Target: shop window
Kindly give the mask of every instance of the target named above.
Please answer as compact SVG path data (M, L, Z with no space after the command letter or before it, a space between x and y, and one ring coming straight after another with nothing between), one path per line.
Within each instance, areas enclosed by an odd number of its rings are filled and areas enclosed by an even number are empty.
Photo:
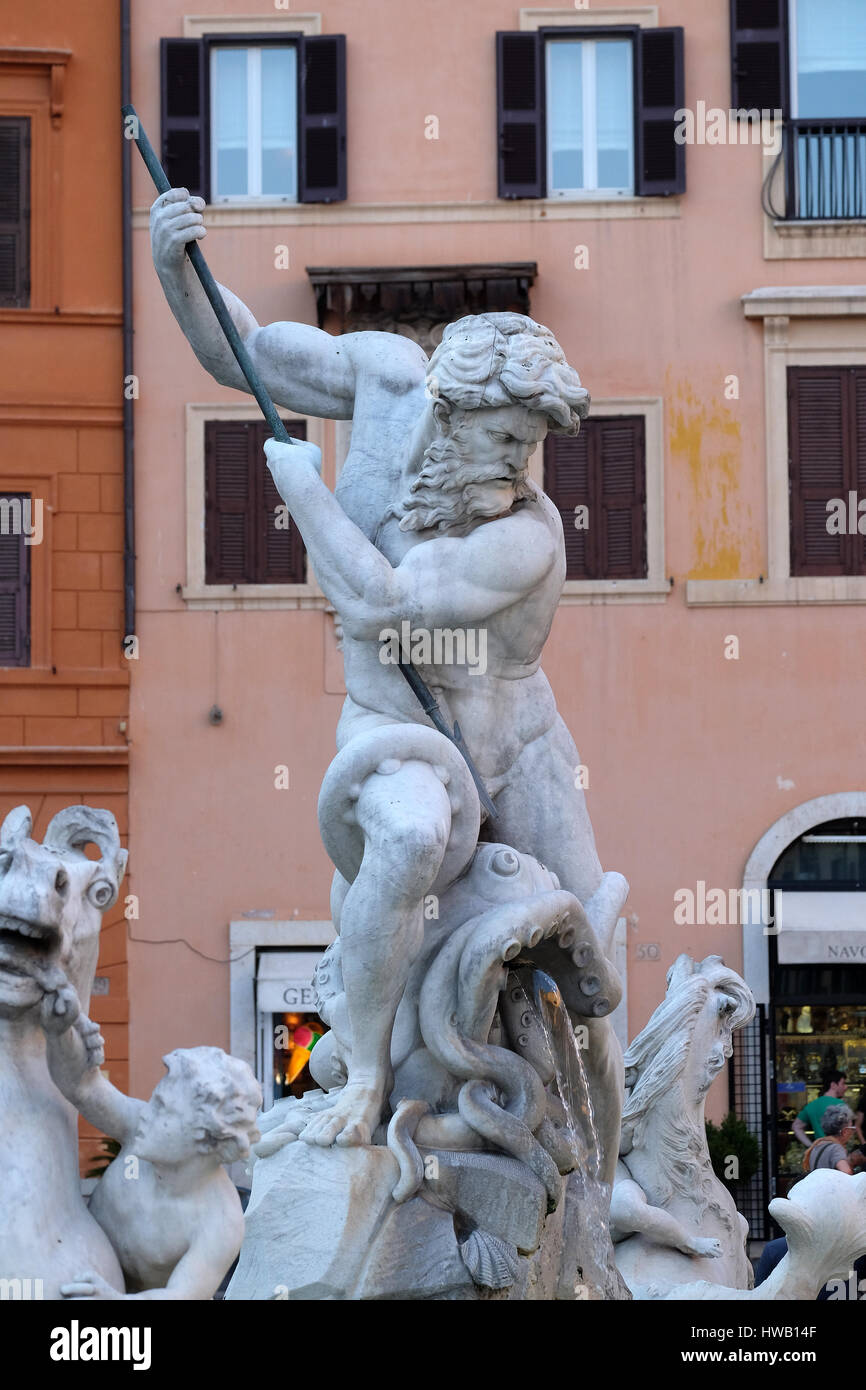
M265 421L233 420L209 420L205 422L205 584L302 584L306 577L306 552L299 532L286 511L266 463L263 446L272 433ZM305 421L285 421L288 432L298 438L307 438Z
M272 1014L273 1057L272 1064L274 1101L289 1097L301 1098L306 1092L317 1087L317 1083L310 1074L309 1063L314 1047L329 1030L318 1014L312 1012L294 1013Z
M560 511L563 524L568 580L639 579L647 577L647 533L645 417L638 415L585 420L577 436L548 434L544 448L544 490Z
M500 197L661 196L685 191L685 146L675 140L676 114L684 105L683 29L625 25L606 28L542 28L534 32L498 32L497 37L497 72Z
M253 202L264 199L291 202L329 202L346 198L346 132L345 37L337 35L311 37L300 35L278 39L212 36L161 40L162 88L162 159L169 181L211 201Z
M777 1194L782 1196L802 1173L803 1145L793 1131L793 1123L808 1104L825 1095L833 1073L845 1072L847 1089L839 1101L863 1112L866 1099L866 943L862 930L862 896L866 888L866 819L848 818L818 824L787 847L774 866L767 882L774 895L773 916L781 931L769 937L772 990L773 1045L776 1099L773 1145L776 1154ZM803 1120L809 1140L817 1137L807 1114ZM792 927L796 948L782 950ZM815 904L815 910L804 918L803 904ZM796 935L805 920L810 930Z

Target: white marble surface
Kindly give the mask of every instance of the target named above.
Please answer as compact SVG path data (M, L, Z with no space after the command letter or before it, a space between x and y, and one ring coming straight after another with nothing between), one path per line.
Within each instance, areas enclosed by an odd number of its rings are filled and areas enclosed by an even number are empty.
M746 983L716 955L697 963L683 953L669 970L666 997L625 1053L626 1091L619 1160L611 1203L610 1219L618 1269L632 1291L649 1283L672 1286L694 1278L747 1289L753 1278L745 1247L748 1225L737 1212L732 1196L713 1171L706 1142L704 1112L707 1092L732 1052L732 1031L745 1025L754 1015L754 1001Z
M42 845L30 838L31 818L25 806L11 811L0 829L0 1279L29 1280L45 1299L58 1297L61 1284L86 1267L110 1281L122 1281L118 1260L107 1238L84 1204L79 1185L77 1115L50 1080L42 1022L43 1008L72 1024L80 999L86 1008L95 970L102 913L114 902L127 860L111 813L74 805L58 813L49 824ZM87 843L97 844L102 857L91 861L83 851Z

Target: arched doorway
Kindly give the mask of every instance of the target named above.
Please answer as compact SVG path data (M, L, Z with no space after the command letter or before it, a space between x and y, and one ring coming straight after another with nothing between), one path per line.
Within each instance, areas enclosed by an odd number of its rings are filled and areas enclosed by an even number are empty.
M855 1108L860 1091L866 1087L866 793L843 793L814 799L787 813L764 835L749 858L743 888L760 893L761 921L744 926L744 975L762 1008L766 1078L764 1140L768 1150L766 1197L784 1194L801 1173L803 1148L791 1129L799 1110L824 1091L827 1071L845 1071L848 1077L848 1101Z

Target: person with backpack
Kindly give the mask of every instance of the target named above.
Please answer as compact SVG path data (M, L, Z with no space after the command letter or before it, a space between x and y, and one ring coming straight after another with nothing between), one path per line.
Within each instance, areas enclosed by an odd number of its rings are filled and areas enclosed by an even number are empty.
M853 1169L848 1157L846 1145L855 1134L855 1121L853 1112L845 1103L825 1108L821 1118L824 1134L808 1147L803 1157L803 1168L805 1172L813 1172L820 1168L834 1168L849 1175L853 1175Z

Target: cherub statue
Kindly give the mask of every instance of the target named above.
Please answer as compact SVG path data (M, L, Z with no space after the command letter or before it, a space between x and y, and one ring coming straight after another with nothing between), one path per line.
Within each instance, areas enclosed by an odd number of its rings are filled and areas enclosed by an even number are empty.
M255 1118L262 1101L261 1090L247 1064L214 1047L178 1048L163 1058L167 1071L147 1103L124 1095L98 1070L104 1061L103 1043L97 1025L80 1013L71 985L45 994L42 1007L50 1074L56 1086L90 1123L119 1140L122 1149L94 1189L89 1208L116 1251L129 1292L123 1293L95 1271L85 1271L59 1289L64 1298L209 1300L239 1251L245 1226L239 1196L222 1164L245 1158L259 1136Z

